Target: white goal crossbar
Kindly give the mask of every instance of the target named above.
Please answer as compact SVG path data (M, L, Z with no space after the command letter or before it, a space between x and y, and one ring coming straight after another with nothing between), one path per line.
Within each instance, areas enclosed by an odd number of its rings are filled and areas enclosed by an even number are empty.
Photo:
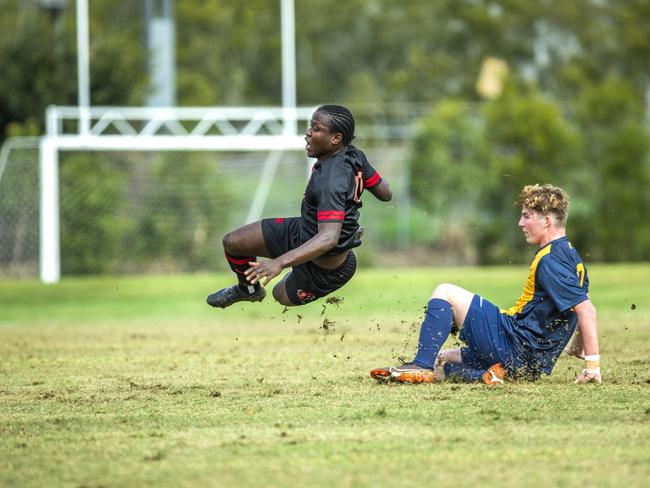
M49 106L46 113L46 133L40 141L40 278L45 283L57 283L60 277L59 180L58 151L269 151L273 152L305 149L304 135L297 133L297 126L305 127L314 111L314 107L205 107L201 108L155 107L73 107ZM264 173L273 172L278 157L268 157ZM262 178L257 193L269 191ZM253 198L259 208L260 195Z

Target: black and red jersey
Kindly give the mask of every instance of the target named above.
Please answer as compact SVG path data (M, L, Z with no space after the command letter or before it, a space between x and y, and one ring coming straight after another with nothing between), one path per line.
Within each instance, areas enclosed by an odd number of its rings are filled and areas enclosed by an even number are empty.
M318 224L322 222L339 222L343 224L337 245L325 255L336 255L361 244L358 234L359 226L359 209L362 205L361 195L365 188L371 188L381 183L381 177L368 161L364 153L350 144L347 149L315 163L301 205L301 222L299 234L300 244L304 243L316 235L318 231Z

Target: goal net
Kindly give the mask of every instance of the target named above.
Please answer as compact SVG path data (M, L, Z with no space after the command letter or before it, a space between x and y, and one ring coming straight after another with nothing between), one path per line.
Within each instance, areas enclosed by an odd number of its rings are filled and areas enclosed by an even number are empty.
M61 274L163 272L191 271L222 268L221 239L227 231L245 223L250 216L251 206L266 165L268 152L198 153L180 152L157 153L121 152L62 152L59 161L59 193ZM36 276L38 268L39 190L37 150L12 155L0 184L1 259L4 274ZM307 175L305 155L296 151L283 151L279 158L262 208L265 215L289 215L296 212Z
M308 165L304 152L288 150L272 154L268 151L204 152L179 151L175 152L61 152L59 158L59 195L61 274L65 276L83 274L124 274L148 272L184 272L227 269L220 241L226 233L252 220L267 217L299 215L301 201L308 177ZM37 278L39 271L39 171L38 148L13 149L0 179L0 276ZM367 229L362 250L367 256L383 247L395 248L404 230L399 208L374 201L371 195L365 195L361 222ZM366 151L381 174L387 177L396 193L400 190L400 175L403 171L403 152L380 149Z
M0 163L0 274L13 277L38 277L39 263L39 156L37 139L26 144L13 147L10 153L10 158Z

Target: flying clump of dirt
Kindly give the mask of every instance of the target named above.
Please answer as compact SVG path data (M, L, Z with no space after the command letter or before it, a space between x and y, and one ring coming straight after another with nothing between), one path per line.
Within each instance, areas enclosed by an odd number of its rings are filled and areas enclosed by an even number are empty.
M335 296L332 296L326 299L326 301L327 304L332 304L336 306L338 308L339 305L343 303L344 299L344 298L339 297Z
M323 329L326 334L334 332L336 328L336 323L326 318L324 318L323 323L320 328Z
M321 316L323 316L327 308L327 305L335 305L337 309L342 303L343 303L344 299L340 297L335 296L331 296L326 299L325 304L322 304L322 307Z

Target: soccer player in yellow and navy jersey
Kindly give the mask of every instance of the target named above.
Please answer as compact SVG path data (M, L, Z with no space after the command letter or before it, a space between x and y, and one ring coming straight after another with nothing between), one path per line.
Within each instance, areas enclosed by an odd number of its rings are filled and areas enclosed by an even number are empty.
M576 338L567 352L585 360L584 370L576 379L576 383L601 382L596 311L588 295L589 281L586 268L580 256L566 236L565 228L568 212L568 195L560 188L547 184L524 186L517 203L522 207L519 225L527 242L537 248L522 294L514 306L504 310L497 307L481 296L451 284L441 284L434 289L420 332L418 351L413 361L399 366L371 370L371 376L377 380L416 383L430 383L453 375L467 381L482 381L488 384L502 383L506 376L535 380L542 374L551 374L555 363L577 328ZM460 338L466 345L460 348L439 351L450 332L453 323L461 327Z

